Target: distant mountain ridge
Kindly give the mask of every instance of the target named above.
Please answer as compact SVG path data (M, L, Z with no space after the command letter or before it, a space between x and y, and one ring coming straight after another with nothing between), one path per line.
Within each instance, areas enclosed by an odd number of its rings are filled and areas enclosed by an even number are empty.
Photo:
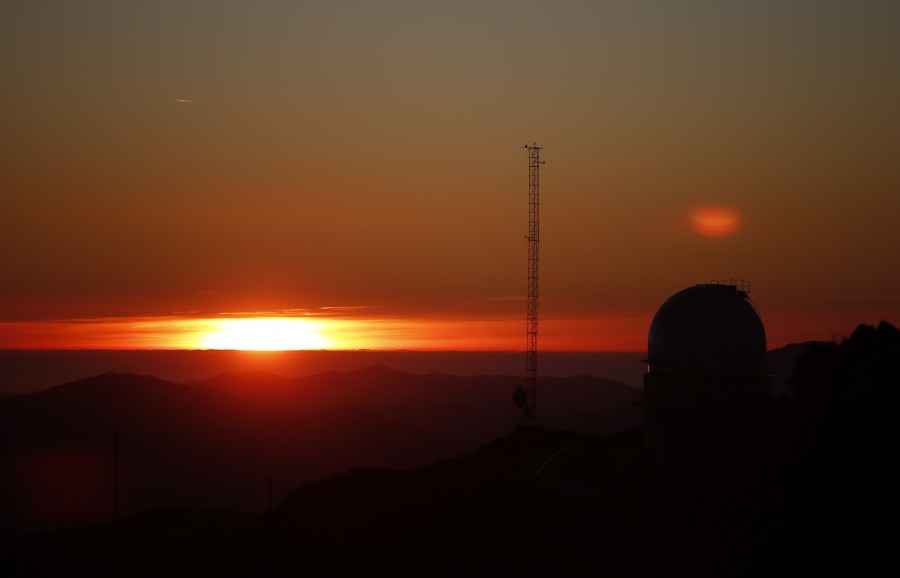
M266 508L269 476L274 480L273 500L289 489L358 466L401 468L420 466L476 447L514 429L518 415L510 396L519 378L488 376L413 375L378 366L349 372L334 372L294 379L265 373L225 374L201 383L179 384L146 375L108 373L29 394L0 398L0 460L9 474L0 483L0 508L4 513L1 531L108 520L114 509L115 440L118 433L120 451L119 512L126 513L161 505L260 510ZM639 423L639 412L631 403L633 388L596 377L547 379L543 402L549 421L562 427L613 430Z
M361 369L377 365L384 365L407 373L424 374L439 372L456 375L518 375L525 369L522 352L458 351L352 351L348 350L296 351L154 350L72 350L54 351L32 350L0 350L0 390L12 393L27 393L110 371L142 375L149 374L177 383L200 380L226 372L243 373L260 370L288 376L314 375L336 370L345 371ZM563 352L547 351L541 353L540 372L544 375L598 375L634 386L640 386L643 353L591 352Z
M898 515L896 450L900 432L895 415L900 393L900 331L886 324L860 327L843 343L813 344L789 370L795 393L763 405L726 409L704 424L712 434L692 441L672 465L647 469L641 459L641 430L633 429L606 437L528 427L495 439L472 452L406 471L364 466L294 488L266 515L203 509L156 509L83 531L15 536L0 542L0 564L10 575L108 574L112 568L128 575L261 575L268 576L389 574L393 576L659 576L673 573L706 576L880 575L895 564L895 532L890 532ZM233 374L216 377L221 387L269 387L269 404L298 385L272 374ZM345 397L366 388L351 385L366 372L337 372L328 381ZM219 394L248 407L250 413L273 416L244 392L242 398ZM376 367L369 376L398 383L408 378ZM75 392L92 391L89 383L68 389ZM361 410L350 422L360 424Z
M1 484L4 519L23 521L44 496L59 494L60 487L90 506L70 518L88 520L109 516L114 436L119 432L121 452L121 512L168 504L261 510L267 502L267 479L273 476L273 500L289 488L358 466L401 468L414 467L474 449L515 429L519 417L510 395L523 378L509 375L410 374L381 364L346 371L331 371L300 377L286 377L267 371L227 372L208 379L179 384L152 376L111 372L28 394L0 396L0 458L10 475ZM643 412L635 403L638 388L590 375L540 378L539 418L546 428L604 436L641 425ZM775 375L775 395L792 392L788 384L797 358L815 344L794 344L769 352L769 366Z
M799 358L813 346L823 342L808 341L800 343L793 343L767 352L767 368L773 374L772 392L775 398L785 395L793 395L793 389L790 383L793 372Z
M444 373L450 375L519 375L523 367L522 353L516 352L325 351L259 352L203 350L40 351L18 350L0 350L0 400L5 393L19 394L37 391L109 371L141 375L150 373L165 380L180 383L203 380L224 373L243 373L262 371L288 376L308 376L340 370L345 371L384 365L403 372L418 374ZM592 375L613 380L640 388L645 364L640 360L647 355L642 352L625 353L603 352L541 352L540 374L555 376ZM788 355L791 365L796 355L790 352L797 347L807 347L811 342L789 345L769 351L768 355L774 370L776 395L788 389L786 373L777 370L783 366L781 359Z
M287 378L264 372L230 373L193 383L225 393L265 407L289 408L296 413L315 412L327 407L354 405L427 429L437 428L444 434L468 441L470 450L493 438L504 435L515 427L518 416L511 397L516 386L522 383L522 377L490 375L460 376L435 373L424 375L404 373L382 365L347 372L333 372L297 378ZM594 376L540 377L539 417L547 428L568 429L601 435L640 425L642 416L635 402L637 389L625 384Z
M6 513L0 526L31 527L106 519L113 514L115 439L118 433L120 449L120 512L130 512L164 504L259 510L266 508L268 476L273 476L277 494L305 481L314 480L362 464L403 468L421 464L452 451L451 446L430 432L420 431L351 405L327 408L300 417L263 408L210 388L180 385L152 377L110 373L30 394L0 400L0 461L9 475L0 480L0 511Z

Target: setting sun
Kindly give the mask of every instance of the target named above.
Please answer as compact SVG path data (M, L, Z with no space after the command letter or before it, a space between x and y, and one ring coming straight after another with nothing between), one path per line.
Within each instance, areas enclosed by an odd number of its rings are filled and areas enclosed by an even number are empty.
M320 324L312 321L293 318L243 318L216 321L218 328L207 333L201 340L201 347L207 349L252 350L267 351L321 349L331 347L333 343L319 334Z

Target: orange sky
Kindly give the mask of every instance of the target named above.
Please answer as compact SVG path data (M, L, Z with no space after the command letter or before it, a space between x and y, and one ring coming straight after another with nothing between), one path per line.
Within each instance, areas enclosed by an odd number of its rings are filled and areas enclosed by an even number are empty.
M524 349L527 193L525 142L545 146L542 179L541 348L641 350L655 309L677 289L712 279L747 278L773 345L848 334L857 323L900 322L900 237L895 230L900 207L900 8L897 3L799 0L737 3L644 1L278 2L196 1L129 3L9 0L0 9L0 72L5 83L0 95L0 217L0 347L196 347L199 338L185 328L204 320L295 315L327 321L333 347L492 349ZM732 229L710 235L696 219L698 208L732 211Z

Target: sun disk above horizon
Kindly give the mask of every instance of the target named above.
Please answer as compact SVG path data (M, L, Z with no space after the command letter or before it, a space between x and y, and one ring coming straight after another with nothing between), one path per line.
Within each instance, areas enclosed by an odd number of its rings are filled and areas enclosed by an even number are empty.
M207 349L269 351L323 349L334 345L332 341L319 334L321 324L314 321L292 318L245 318L220 320L215 322L216 328L205 333L201 339L200 347Z

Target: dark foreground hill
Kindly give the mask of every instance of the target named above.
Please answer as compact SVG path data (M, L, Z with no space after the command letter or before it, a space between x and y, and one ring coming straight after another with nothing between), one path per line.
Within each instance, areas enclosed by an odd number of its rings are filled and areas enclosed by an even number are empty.
M436 437L351 406L324 408L301 417L285 412L270 411L207 388L182 386L147 376L108 374L0 401L0 454L5 474L0 483L3 529L60 527L109 519L117 506L123 514L162 505L178 507L210 507L263 510L269 498L270 477L275 485L276 498L288 488L363 464L402 468L421 464L453 450ZM115 466L118 435L119 465L117 474Z
M125 514L160 506L261 511L296 486L357 467L412 468L472 449L514 428L516 412L510 398L514 378L499 377L461 378L440 375L416 376L380 367L352 372L336 372L296 380L262 373L225 375L204 384L179 385L152 377L110 373L38 392L0 399L0 456L5 474L0 481L0 532L60 528L109 520L116 513ZM560 391L547 396L548 414L572 429L596 428L595 420L608 431L634 424L637 414L631 403L631 387L596 378L568 378L552 382Z
M896 455L900 433L896 412L900 393L900 332L885 324L877 328L862 327L843 343L814 346L802 357L792 380L798 395L761 407L723 411L708 423L710 435L687 447L674 463L662 469L636 467L635 456L640 456L641 434L634 430L603 438L574 433L527 430L504 436L469 454L408 471L362 467L294 490L270 513L253 515L204 510L154 510L93 529L6 540L2 563L10 575L99 574L117 575L316 576L387 575L398 576L720 576L895 575L897 531L893 524L900 512Z

